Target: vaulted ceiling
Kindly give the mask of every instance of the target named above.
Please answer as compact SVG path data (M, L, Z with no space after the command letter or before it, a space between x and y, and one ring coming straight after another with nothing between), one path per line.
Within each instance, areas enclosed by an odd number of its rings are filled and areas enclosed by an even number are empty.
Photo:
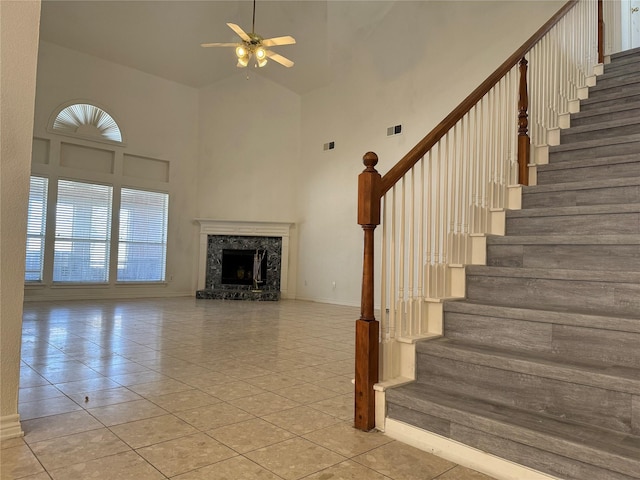
M130 67L189 86L202 87L238 73L233 48L201 48L199 44L209 42L236 42L239 38L227 27L226 22L236 23L247 31L251 31L253 1L248 0L230 1L150 0L140 1L81 1L44 0L42 4L41 27L41 40L56 44ZM367 48L367 38L390 9L411 2L352 0L283 0L279 1L257 0L255 30L265 38L286 35L293 35L297 41L295 45L276 47L275 51L293 60L296 66L289 69L272 62L255 73L266 77L297 93L302 94L327 84L337 68L357 55L357 48Z

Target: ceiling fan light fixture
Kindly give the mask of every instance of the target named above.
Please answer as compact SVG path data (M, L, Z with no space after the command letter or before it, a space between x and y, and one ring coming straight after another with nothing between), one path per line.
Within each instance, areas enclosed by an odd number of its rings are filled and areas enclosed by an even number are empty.
M254 52L256 59L256 63L259 68L264 67L267 63L267 59L266 50L261 46L254 50L256 51Z
M237 67L242 68L247 67L249 62L250 57L248 54L242 57L238 57Z
M248 56L248 52L244 45L238 45L235 51L236 55L239 59Z

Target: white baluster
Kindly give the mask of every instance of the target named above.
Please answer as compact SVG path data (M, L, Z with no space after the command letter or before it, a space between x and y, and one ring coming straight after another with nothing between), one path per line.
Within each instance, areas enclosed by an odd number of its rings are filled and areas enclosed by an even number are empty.
M381 284L380 289L381 293L380 297L381 307L380 323L381 335L384 340L388 341L392 338L389 321L389 315L387 311L387 299L389 294L389 290L387 273L388 255L387 256L388 233L387 210L388 210L387 195L385 195L382 200L382 218L381 253Z
M428 298L433 298L433 293L432 287L433 283L431 275L431 268L433 261L434 235L437 219L434 213L435 209L435 190L432 184L433 178L433 169L432 150L427 153L427 177L424 181L427 186L426 219L425 218L426 243L425 247L426 251L426 260L424 285L426 290L425 295Z
M411 196L409 218L409 225L408 229L409 235L408 264L409 271L408 274L408 321L407 330L409 335L414 335L414 324L415 291L414 274L415 244L415 206L416 194L415 171L415 167L411 169L410 177L411 179Z
M422 188L421 190L419 218L417 233L419 242L418 246L419 258L418 264L417 295L417 316L414 327L415 334L419 335L427 332L422 332L423 307L425 295L424 282L425 251L424 250L425 239L429 234L427 230L428 221L425 226L425 208L426 192L428 188L425 177L425 167L424 169L425 158L420 159L420 177Z
M400 199L399 211L395 210L396 217L399 217L399 227L397 230L394 228L398 235L397 242L398 253L396 262L397 272L397 302L396 306L397 314L397 318L400 335L406 335L406 324L404 298L404 293L405 277L404 279L405 263L404 255L405 251L405 203L406 199L405 192L405 183L406 175L401 179L400 190Z
M391 223L389 245L389 293L390 291L389 300L389 321L392 334L392 338L396 338L398 331L397 314L396 279L397 279L396 244L396 186L394 185L391 190L391 204L389 212L391 217Z

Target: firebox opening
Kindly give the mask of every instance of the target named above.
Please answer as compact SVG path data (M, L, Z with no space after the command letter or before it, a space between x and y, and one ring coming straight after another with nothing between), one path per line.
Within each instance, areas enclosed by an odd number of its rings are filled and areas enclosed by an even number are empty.
M267 254L266 250L223 249L222 256L221 283L224 284L261 286L266 281L267 267ZM254 269L258 271L254 280Z

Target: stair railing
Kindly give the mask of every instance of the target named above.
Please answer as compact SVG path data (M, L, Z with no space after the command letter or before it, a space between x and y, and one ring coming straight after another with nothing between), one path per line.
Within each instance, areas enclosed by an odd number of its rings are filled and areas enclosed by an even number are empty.
M414 340L442 334L442 300L464 296L464 265L484 262L484 235L504 233L504 209L517 207L518 196L510 193L510 186L527 185L531 160L541 162L548 145L559 141L558 131L585 91L596 66L603 58L602 0L570 0L561 9L387 173L382 177L375 169L378 159L375 153L369 151L363 158L366 169L359 176L358 222L364 230L364 253L361 316L356 325L355 427L367 431L376 426L375 386L381 381L390 384L408 381L414 378ZM374 231L381 222L382 229L380 288L380 322L374 317Z

